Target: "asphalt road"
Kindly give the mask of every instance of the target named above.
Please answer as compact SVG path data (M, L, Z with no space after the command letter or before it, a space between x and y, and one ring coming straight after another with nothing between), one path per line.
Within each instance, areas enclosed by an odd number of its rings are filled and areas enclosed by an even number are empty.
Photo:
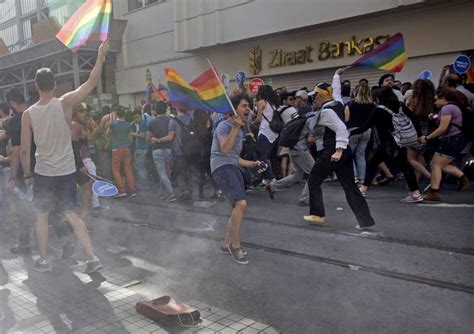
M231 208L227 202L218 202L208 209L189 205L160 203L154 191L142 192L135 198L110 201L111 210L97 215L94 222L95 230L93 236L99 254L118 245L128 249L108 259L108 265L143 282L130 288L154 298L168 293L182 300L196 300L267 323L285 333L470 333L474 332L474 192L459 193L451 189L443 193L445 201L441 205L421 204L402 204L398 200L407 194L402 184L370 189L368 201L376 224L377 235L363 236L354 229L356 222L337 182L324 185L327 220L325 226L309 226L301 218L309 210L296 206L300 185L278 194L272 202L263 191L248 193L249 209L242 230L242 240L248 251L249 265L237 265L229 256L218 253L219 243L224 233Z

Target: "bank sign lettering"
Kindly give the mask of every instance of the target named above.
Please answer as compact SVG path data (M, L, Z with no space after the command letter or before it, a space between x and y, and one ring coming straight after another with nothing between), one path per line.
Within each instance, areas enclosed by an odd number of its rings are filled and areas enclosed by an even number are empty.
M352 36L351 40L347 41L339 42L323 41L319 43L319 47L315 50L312 45L308 44L305 48L297 50L286 50L282 48L273 49L268 52L269 57L266 59L268 68L273 68L305 64L314 62L316 58L320 61L324 61L330 59L336 59L348 56L362 55L371 51L376 47L384 43L391 35L381 35L374 38L368 37L359 39L355 36ZM250 71L253 75L257 75L262 69L264 59L262 49L258 45L249 50Z

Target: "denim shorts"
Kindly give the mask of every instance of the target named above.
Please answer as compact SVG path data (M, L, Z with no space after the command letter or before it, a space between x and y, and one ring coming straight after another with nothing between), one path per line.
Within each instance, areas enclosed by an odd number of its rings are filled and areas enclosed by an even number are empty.
M74 211L76 207L76 172L63 176L44 176L36 174L34 178L34 185L33 190L34 200L33 204L37 212L47 213L54 207L63 212L67 212Z
M447 156L454 159L459 157L464 148L466 147L467 143L463 135L462 134L458 134L453 136L445 137L440 138L438 146L435 151L437 153L441 155Z
M231 203L234 206L236 202L246 199L245 194L245 186L243 176L241 172L237 166L233 165L223 165L215 170L212 175L217 185L224 195L228 196Z

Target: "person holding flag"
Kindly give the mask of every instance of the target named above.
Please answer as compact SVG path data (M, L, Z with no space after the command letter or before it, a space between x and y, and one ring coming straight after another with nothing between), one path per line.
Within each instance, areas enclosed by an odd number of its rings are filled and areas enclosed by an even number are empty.
M56 86L54 74L48 67L37 70L35 85L40 97L37 103L33 105L24 112L22 120L21 141L21 160L25 181L28 185L32 184L33 177L30 165L30 154L32 137L36 146L36 156L34 198L34 206L36 210L36 238L40 257L34 264L32 269L41 272L52 271L47 259L48 241L48 228L49 213L55 204L62 209L75 234L84 248L87 258L86 273L93 273L103 268L101 261L95 256L89 234L84 223L75 211L76 203L76 169L72 145L71 126L73 108L83 101L94 90L98 83L102 72L103 63L109 50L109 42L105 41L100 45L96 62L87 81L74 91L65 94L59 98L54 97Z
M238 264L248 264L247 253L241 246L240 241L240 229L247 206L245 191L244 179L239 167L248 168L260 168L260 171L264 171L267 166L259 161L251 161L240 158L240 154L242 149L244 136L244 130L250 110L250 98L242 93L229 97L235 111L234 115L219 124L214 132L211 150L211 173L216 183L221 190L229 199L233 207L232 213L229 219L227 230L223 244L221 248L221 253L230 254Z

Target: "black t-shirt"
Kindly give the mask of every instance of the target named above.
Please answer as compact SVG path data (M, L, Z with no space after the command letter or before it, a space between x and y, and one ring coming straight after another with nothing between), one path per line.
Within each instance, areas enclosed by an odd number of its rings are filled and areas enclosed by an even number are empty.
M351 128L356 128L364 126L368 120L370 116L372 111L376 106L375 104L371 103L358 103L352 100L348 105L350 112L350 117L346 127Z
M169 125L170 119L164 116L160 116L150 122L148 126L148 131L150 131L153 137L156 138L161 138L167 135L169 131ZM171 149L172 147L172 142L161 142L163 143L159 143L153 144L153 150L160 149Z
M22 128L21 124L23 113L17 113L9 120L8 131L8 135L10 136L11 142L12 147L17 147L21 145L21 128ZM30 164L31 172L33 172L35 164L35 157L36 147L32 139L31 149ZM21 166L21 162L18 171L18 176L22 176L23 172Z

